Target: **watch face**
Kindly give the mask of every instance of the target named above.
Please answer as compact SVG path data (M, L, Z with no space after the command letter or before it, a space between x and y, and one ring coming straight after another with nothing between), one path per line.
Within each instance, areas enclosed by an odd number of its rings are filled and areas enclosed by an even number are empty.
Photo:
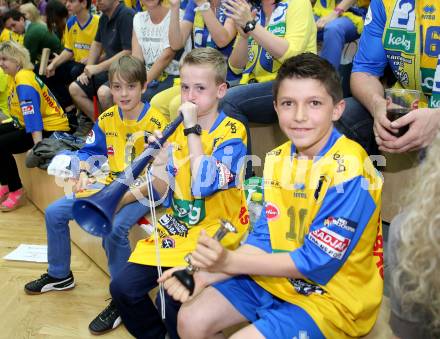
M244 32L247 33L255 29L255 25L256 25L255 21L250 21L248 22L247 22L244 28Z

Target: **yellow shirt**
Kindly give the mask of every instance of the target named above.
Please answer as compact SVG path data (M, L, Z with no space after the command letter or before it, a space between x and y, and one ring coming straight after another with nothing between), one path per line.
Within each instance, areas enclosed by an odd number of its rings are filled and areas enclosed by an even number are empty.
M187 138L183 133L183 128L181 124L168 140L171 144L172 160L167 166L170 178L170 184L172 188L164 204L167 208L166 213L159 218L158 226L160 254L160 262L162 266L171 267L185 264L184 256L195 248L200 231L204 228L211 237L219 227L219 218L226 218L237 228L238 233L226 235L222 242L224 246L231 248L237 247L241 238L248 227L248 220L244 195L236 179L241 177L240 160L246 153L246 132L244 127L240 122L221 113L209 132L204 130L201 136L204 157L201 167L207 166L207 170L196 175L191 182L191 174ZM154 236L139 241L129 260L135 263L154 266L157 264Z
M74 61L79 62L85 58L87 58L89 55L91 45L94 40L98 28L99 20L99 16L95 15L90 15L89 19L84 26L81 26L76 16L71 17L67 22L65 32L63 36L65 49L73 53Z
M10 114L16 123L21 127L25 127L27 132L42 131L66 131L70 130L68 121L61 106L47 87L32 70L23 69L16 73L9 95L8 103Z

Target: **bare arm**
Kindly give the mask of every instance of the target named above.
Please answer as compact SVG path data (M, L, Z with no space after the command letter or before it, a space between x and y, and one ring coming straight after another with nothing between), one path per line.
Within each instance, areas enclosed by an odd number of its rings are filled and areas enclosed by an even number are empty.
M228 45L235 37L237 33L233 19L227 18L223 26L216 17L212 9L209 10L202 12L203 19L208 29L212 39L218 47L222 48Z
M35 131L31 133L34 144L34 145L41 141L43 137L42 136L42 131Z
M170 47L175 51L177 51L184 47L186 41L190 35L192 27L192 23L184 20L181 23L180 18L180 1L170 1L170 23L168 35L169 39Z
M132 55L143 62L144 62L144 59L142 50L139 43L134 29L133 28L132 37Z
M102 44L96 41L93 41L91 46L88 58L87 65L95 65L98 61L103 49L102 46Z
M229 58L229 62L232 67L235 68L240 69L244 69L246 66L248 59L248 44L247 37L244 37L240 34L237 38L236 42Z
M149 83L153 80L154 80L158 79L167 66L168 66L173 59L176 53L175 51L170 48L166 48L161 54L157 60L154 63L151 68L147 73L147 83Z

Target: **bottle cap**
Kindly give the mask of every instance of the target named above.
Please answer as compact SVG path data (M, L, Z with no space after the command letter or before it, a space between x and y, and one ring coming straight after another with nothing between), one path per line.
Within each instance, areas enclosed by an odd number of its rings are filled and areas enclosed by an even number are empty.
M259 192L253 192L251 196L251 200L255 202L261 202L263 199L263 194Z

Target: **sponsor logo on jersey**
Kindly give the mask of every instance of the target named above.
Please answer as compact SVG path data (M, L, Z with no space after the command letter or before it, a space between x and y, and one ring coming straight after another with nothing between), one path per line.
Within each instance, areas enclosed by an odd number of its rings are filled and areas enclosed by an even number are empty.
M333 161L334 159L337 163L337 168L336 172L338 173L345 172L346 168L344 162L344 157L342 156L337 152L333 154Z
M159 220L159 224L171 235L178 235L182 237L186 237L188 233L188 227L184 224L178 221L176 218L169 214L164 214Z
M296 279L288 278L288 280L292 285L296 291L298 293L302 295L308 296L312 294L313 293L321 295L325 293L324 289L317 285L312 283L310 283L302 279Z
M235 134L237 131L236 123L231 121L228 121L226 125L227 128L229 125L232 134Z
M423 11L422 18L428 20L435 20L436 17L434 13L435 13L436 9L434 5L426 5L425 7L424 5Z
M390 27L403 29L407 31L415 31L415 0L400 0L397 1L393 11L391 20L390 21Z
M385 35L384 44L385 49L395 50L400 51L406 53L414 53L415 49L416 41L416 34L409 32L400 30L392 29L388 29Z
M346 219L339 217L328 217L328 218L324 220L324 226L329 227L332 225L334 225L340 228L344 229L353 233L355 232L357 225L356 223L348 219Z
M280 213L279 209L275 204L268 202L265 207L266 214L266 218L270 221L270 220L274 220L278 217Z
M153 117L149 120L156 125L158 125L156 126L160 129L162 126L159 120Z
M90 50L91 45L90 44L82 43L74 43L74 48L81 50Z
M173 238L169 237L166 237L162 239L162 242L161 247L164 248L175 248L175 240Z
M23 116L30 115L34 114L34 108L33 104L31 100L22 100L24 101L20 101L20 105L22 113Z
M326 226L321 228L313 231L308 235L309 240L319 247L324 252L331 257L336 259L341 260L345 253L350 243L350 239L342 236L330 230Z
M221 162L217 160L216 163L219 181L219 187L223 188L224 187L234 180L234 176L228 168L228 167Z
M110 144L107 148L107 153L109 156L113 156L114 154L114 147L111 145Z
M95 141L95 134L93 129L91 130L90 130L87 136L86 140L86 144L93 144Z

